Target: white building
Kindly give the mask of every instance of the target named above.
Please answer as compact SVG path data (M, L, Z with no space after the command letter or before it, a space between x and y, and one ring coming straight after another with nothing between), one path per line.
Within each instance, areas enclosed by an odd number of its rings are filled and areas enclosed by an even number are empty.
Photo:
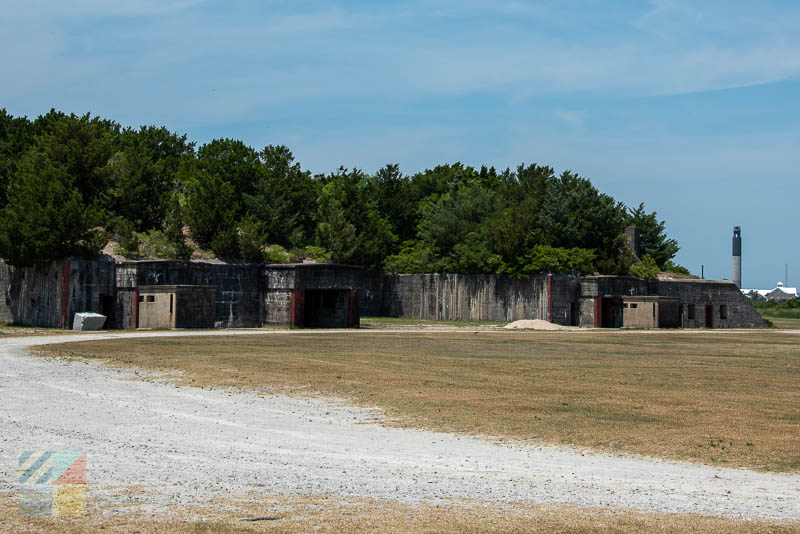
M741 289L742 293L749 297L753 292L768 300L785 300L799 297L797 288L791 287L784 287L783 283L778 282L776 287L770 290L748 289Z

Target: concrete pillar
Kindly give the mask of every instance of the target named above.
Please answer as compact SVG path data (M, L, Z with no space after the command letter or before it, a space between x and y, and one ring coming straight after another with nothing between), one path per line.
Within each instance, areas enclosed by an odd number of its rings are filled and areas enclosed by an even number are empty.
M70 284L70 263L69 259L64 259L62 264L61 283L61 328L65 329L69 328L69 305L71 297Z

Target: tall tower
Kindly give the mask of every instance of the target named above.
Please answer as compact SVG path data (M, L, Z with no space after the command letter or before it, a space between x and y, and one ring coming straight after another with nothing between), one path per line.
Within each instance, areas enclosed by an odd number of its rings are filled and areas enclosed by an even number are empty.
M742 277L741 270L741 230L739 226L734 226L732 244L732 280L738 288L741 288Z

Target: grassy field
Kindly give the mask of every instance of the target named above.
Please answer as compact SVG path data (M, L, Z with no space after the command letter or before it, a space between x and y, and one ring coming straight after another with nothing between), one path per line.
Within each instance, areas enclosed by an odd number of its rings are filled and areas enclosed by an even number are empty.
M294 534L307 532L352 534L365 532L442 533L539 533L552 532L637 534L643 532L675 533L700 532L711 534L786 534L800 532L800 525L792 523L745 521L688 515L644 514L626 511L581 509L563 506L531 506L508 503L467 503L457 502L437 505L413 506L384 501L344 500L329 498L325 496L269 498L258 498L257 503L237 504L226 501L201 509L182 509L173 517L108 516L90 507L87 516L81 518L27 517L19 515L13 498L0 496L0 530L18 533L88 534L97 532L150 534L168 532L183 534L210 533L228 534L265 532ZM223 516L206 518L209 509L228 510Z
M390 424L486 436L581 446L595 449L775 471L800 471L800 336L773 332L520 332L473 333L466 331L315 335L302 333L264 336L209 337L109 340L42 347L44 354L105 360L111 365L134 366L161 371L178 370L186 373L176 380L194 386L277 387L293 393L332 395L384 410Z
M444 320L422 319L404 318L382 317L361 317L361 327L372 328L414 327L424 327L428 326L435 327L480 327L484 328L489 327L501 327L506 325L506 322L477 321L461 320Z
M800 318L787 318L764 315L765 318L769 320L774 328L783 329L800 329Z

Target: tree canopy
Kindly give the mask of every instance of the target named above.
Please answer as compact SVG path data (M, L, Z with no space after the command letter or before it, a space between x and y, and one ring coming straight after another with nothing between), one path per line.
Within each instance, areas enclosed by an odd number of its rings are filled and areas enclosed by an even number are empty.
M194 254L252 261L301 261L307 257L361 265L373 270L405 272L502 273L518 277L546 271L558 272L624 274L642 271L624 245L623 228L634 223L641 230L641 253L648 258L647 270L677 268L672 261L679 248L655 213L647 213L643 203L632 209L596 189L588 179L568 170L558 174L550 167L533 164L498 171L493 168L475 168L458 163L446 164L405 176L397 164L389 164L372 174L342 167L331 173L314 175L301 167L287 147L271 145L257 150L235 139L217 139L197 147L184 136L156 126L128 127L90 115L68 115L54 110L33 120L9 115L0 109L0 256L13 265L36 265L68 255L95 255L112 236L124 255L187 259Z

